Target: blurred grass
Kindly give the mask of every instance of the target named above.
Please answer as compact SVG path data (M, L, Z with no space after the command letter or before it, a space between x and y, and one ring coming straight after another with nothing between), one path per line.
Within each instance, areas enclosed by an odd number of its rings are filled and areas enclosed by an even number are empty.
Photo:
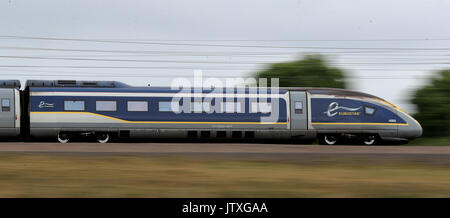
M423 138L418 138L411 141L406 145L428 146L450 146L450 137L421 137Z
M450 166L390 160L376 162L360 160L337 159L333 162L308 162L296 163L274 160L246 160L203 157L199 158L176 156L168 157L129 155L27 154L0 154L0 197L450 197Z

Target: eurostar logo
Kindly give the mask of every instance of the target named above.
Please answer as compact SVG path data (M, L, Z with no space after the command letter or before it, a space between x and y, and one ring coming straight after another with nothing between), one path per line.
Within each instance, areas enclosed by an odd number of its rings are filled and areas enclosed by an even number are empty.
M53 102L52 104L48 103L47 103L44 101L40 101L39 105L37 106L40 108L53 108L54 106Z
M359 115L359 112L354 112L357 111L362 108L361 107L353 108L341 106L336 102L332 102L324 113L329 117L333 117L339 114L340 115ZM348 111L346 112L338 112L336 111L340 109Z

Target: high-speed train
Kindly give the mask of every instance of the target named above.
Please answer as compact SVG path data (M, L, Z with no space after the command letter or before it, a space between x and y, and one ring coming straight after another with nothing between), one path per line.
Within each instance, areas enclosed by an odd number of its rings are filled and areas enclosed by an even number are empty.
M327 88L299 88L257 89L250 88L228 92L210 90L180 89L173 89L166 87L132 87L120 82L112 81L28 80L24 88L20 90L20 82L16 80L1 80L0 85L1 111L0 116L0 137L20 137L25 139L44 137L52 137L64 144L79 136L95 136L98 142L105 143L114 138L201 138L242 140L247 139L290 139L304 142L318 139L320 144L334 145L343 141L371 145L386 141L404 142L422 136L422 126L413 118L400 108L376 96L350 90Z

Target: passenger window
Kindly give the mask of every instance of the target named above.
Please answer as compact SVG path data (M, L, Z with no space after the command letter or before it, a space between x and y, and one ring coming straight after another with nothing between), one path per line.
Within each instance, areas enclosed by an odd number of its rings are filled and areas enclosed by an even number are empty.
M371 116L375 114L376 110L376 108L368 106L365 106L365 114Z
M115 101L96 101L96 111L117 111L117 102Z
M303 102L299 101L297 101L296 103L295 101L294 107L295 113L298 114L302 114L303 112Z
M81 100L77 100L73 101L64 101L64 110L67 111L84 111L85 109L85 102Z
M148 102L146 101L128 101L127 104L127 111L136 112L148 112Z
M207 102L191 102L190 107L190 111L196 113L206 112L210 112L211 110L211 105Z
M179 102L165 101L159 101L158 104L158 110L161 112L178 112L180 111L180 107Z
M250 113L270 113L272 110L272 104L269 102L264 102L266 103L260 102L252 102L251 105L250 109Z
M223 102L222 105L221 111L227 113L242 113L242 106L241 102Z
M272 110L272 104L270 103L260 103L258 104L259 112L264 113L270 113Z
M10 111L10 99L2 99L1 103L2 105L2 111L6 112L9 111Z

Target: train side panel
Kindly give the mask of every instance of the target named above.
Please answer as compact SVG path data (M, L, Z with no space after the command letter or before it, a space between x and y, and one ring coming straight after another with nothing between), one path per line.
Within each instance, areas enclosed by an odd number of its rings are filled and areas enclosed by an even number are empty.
M0 112L0 136L5 137L12 137L20 135L20 104L19 91L15 88L0 88L0 107L1 105Z
M356 97L337 96L327 95L312 95L311 101L312 107L312 119L311 123L317 131L319 133L333 133L376 134L383 138L396 138L398 135L398 127L408 125L408 123L403 118L399 116L395 108L392 107L385 102L376 99Z
M120 136L141 138L164 137L176 138L181 137L187 137L195 131L195 137L211 137L252 138L287 138L291 136L288 119L288 93L283 93L276 103L279 107L279 112L276 116L275 122L265 122L260 118L270 116L271 114L252 111L250 108L258 99L251 97L243 98L236 94L234 100L236 102L241 102L240 106L243 113L228 113L208 112L175 113L171 111L160 111L160 103L171 101L174 93L155 92L147 92L133 93L116 90L105 91L105 89L100 89L95 92L78 92L83 89L74 89L70 91L62 89L45 89L33 88L30 93L30 134L35 137L46 136L55 136L58 132L71 131L83 132L87 131L108 132L114 132ZM129 111L128 105L129 101L140 102L147 102L146 111ZM115 102L116 108L110 111L100 111L96 109L98 101L105 102ZM78 110L67 110L65 102L69 102L82 105ZM215 98L210 103L215 106Z

